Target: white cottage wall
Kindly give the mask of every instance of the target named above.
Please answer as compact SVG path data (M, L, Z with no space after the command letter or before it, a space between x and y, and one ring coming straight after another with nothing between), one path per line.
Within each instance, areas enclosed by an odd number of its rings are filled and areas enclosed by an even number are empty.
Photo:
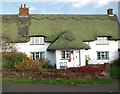
M51 64L55 64L55 58L52 57L55 57L55 53L50 51L48 51L50 52L46 51L48 47L51 43L46 43L46 41L44 45L30 45L30 42L25 42L27 43L15 43L15 45L18 51L24 53L29 57L31 56L31 52L45 52L45 58L48 59L49 59Z
M107 63L109 62L110 63L114 60L118 58L118 41L116 41L110 40L109 43L109 45L96 45L96 41L86 42L85 43L89 45L91 49L87 50L83 49L80 50L80 60L78 59L76 59L78 62L75 61L74 62L72 57L71 60L71 62L68 62L68 59L64 60L66 59L61 59L61 50L51 51L46 51L48 47L51 43L46 43L46 41L44 45L30 45L30 42L22 43L15 43L16 47L18 51L24 53L25 53L29 58L31 54L29 53L32 52L45 52L45 58L50 60L50 63L54 65L55 63L58 70L59 68L60 70L60 62L67 62L67 67L77 67L79 66L79 61L81 62L80 65L81 66L85 66L86 64L85 55L89 55L91 60L90 59L89 64L103 64L107 62ZM107 60L97 60L97 51L109 51L109 58L111 59ZM74 53L75 56L74 58L76 57L79 58L79 50L73 50L73 53L72 55L70 56L73 57L73 55Z
M89 55L91 60L90 59L89 64L102 64L110 62L108 63L110 63L114 60L118 59L118 41L110 40L108 45L96 45L96 41L88 42L84 42L89 45L91 49L87 50L86 49L85 55ZM97 51L109 51L109 60L97 60Z
M67 67L76 67L85 66L85 51L83 48L81 51L80 49L80 53L79 55L79 50L73 50L73 53L71 55L71 61L70 63L68 59L61 59L61 50L56 50L56 63L57 67L56 65L57 69L60 69L60 63L63 62L63 63L66 62L67 63ZM74 58L74 59L73 60L73 58ZM80 60L79 61L79 59L80 59Z
M86 65L85 56L85 52L86 50L85 49L81 49L80 52L80 58L81 56L80 60L81 62L80 66L85 66Z

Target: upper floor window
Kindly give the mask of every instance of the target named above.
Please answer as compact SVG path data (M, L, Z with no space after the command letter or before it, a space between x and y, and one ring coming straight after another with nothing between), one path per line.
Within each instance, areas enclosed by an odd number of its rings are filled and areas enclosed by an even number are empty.
M30 37L30 44L44 44L44 37Z
M108 39L107 37L97 37L96 45L97 44L109 44Z

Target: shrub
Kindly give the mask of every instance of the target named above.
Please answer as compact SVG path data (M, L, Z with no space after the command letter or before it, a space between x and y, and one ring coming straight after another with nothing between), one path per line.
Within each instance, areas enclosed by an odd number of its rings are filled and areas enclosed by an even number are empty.
M2 67L8 69L14 69L15 68L14 66L15 62L17 64L22 61L23 58L27 58L28 57L24 54L19 52L3 52L2 55L2 60L3 62Z
M67 68L67 69L72 71L73 73L78 72L82 74L95 75L97 73L101 73L103 71L105 67L102 65L97 67L92 66L88 66L76 67Z
M40 71L42 66L41 65L39 61L40 60L31 61L33 60L23 59L23 61L21 61L21 62L17 64L15 62L14 68L15 66L15 70L19 70L22 71L20 70L25 71Z
M47 59L42 59L38 58L38 60L40 63L43 69L44 68L50 68L51 69L55 67L51 64L50 65L50 61Z
M120 66L120 56L118 59L113 61L112 63L113 65L117 65Z

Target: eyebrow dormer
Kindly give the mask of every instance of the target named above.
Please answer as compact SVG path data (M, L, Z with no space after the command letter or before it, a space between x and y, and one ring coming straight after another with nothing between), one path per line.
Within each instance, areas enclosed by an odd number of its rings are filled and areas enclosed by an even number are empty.
M30 44L33 45L44 45L45 43L45 36L30 36Z
M96 44L99 45L108 45L109 44L108 37L104 37L100 36L101 37L97 37Z

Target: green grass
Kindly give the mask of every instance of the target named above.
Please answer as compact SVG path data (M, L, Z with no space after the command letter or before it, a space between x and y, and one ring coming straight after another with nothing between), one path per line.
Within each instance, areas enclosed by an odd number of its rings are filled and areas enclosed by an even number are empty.
M67 80L61 80L47 79L35 79L35 80L31 78L32 79L28 78L29 79L21 78L7 78L3 77L2 80L4 82L14 82L21 83L25 83L29 84L27 83L32 84L39 84L54 85L111 85L116 84L113 80L109 79L81 79Z

